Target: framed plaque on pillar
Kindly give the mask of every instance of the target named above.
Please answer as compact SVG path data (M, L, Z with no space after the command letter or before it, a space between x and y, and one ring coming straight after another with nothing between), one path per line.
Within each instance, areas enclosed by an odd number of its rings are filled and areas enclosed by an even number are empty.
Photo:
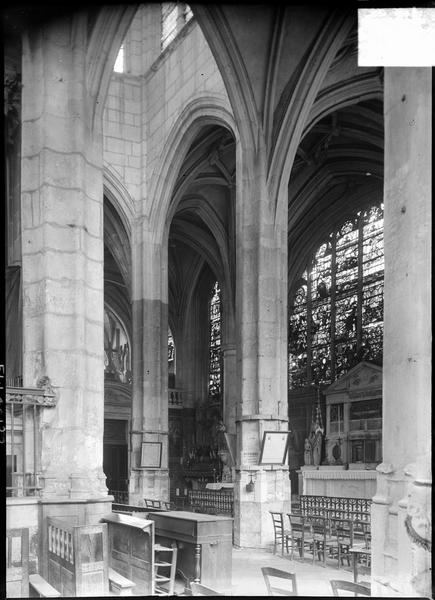
M261 450L259 464L269 464L284 465L285 460L288 449L289 437L289 431L265 431L263 435L262 447Z
M162 449L162 442L142 442L141 453L141 468L153 468L157 469L161 467Z

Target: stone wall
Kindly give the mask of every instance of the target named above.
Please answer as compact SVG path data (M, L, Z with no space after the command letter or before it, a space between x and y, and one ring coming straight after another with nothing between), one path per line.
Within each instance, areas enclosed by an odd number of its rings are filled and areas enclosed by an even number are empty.
M168 138L177 120L187 105L196 98L203 96L212 96L228 102L223 82L211 52L197 23L192 19L176 39L161 54L158 45L159 41L149 34L153 8L148 5L138 11L125 39L126 73L113 73L103 114L104 154L104 165L121 181L135 201L138 214L148 213L153 198L148 198L147 194L154 171L159 168L159 160ZM153 64L149 64L149 56L154 58ZM141 61L141 51L144 55Z

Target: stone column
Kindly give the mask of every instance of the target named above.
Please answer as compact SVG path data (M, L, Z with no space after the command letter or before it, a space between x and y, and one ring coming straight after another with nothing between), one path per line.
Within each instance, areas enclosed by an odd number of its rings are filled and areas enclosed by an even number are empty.
M237 390L239 401L236 414L237 440L237 465L236 469L234 541L238 546L257 547L273 542L273 529L269 510L290 511L290 480L287 466L259 466L261 446L264 430L288 430L287 393L286 385L287 353L283 351L283 338L286 347L287 315L287 294L282 292L287 283L287 214L275 224L274 203L270 200L266 184L264 152L249 148L237 148L237 202L236 225L237 232L236 267L236 334L238 385ZM254 491L247 491L246 486L252 480L254 484Z
M234 435L236 434L236 409L237 405L236 386L236 379L237 375L236 368L236 348L234 343L228 343L222 345L221 349L222 353L223 367L223 412L224 422L227 433Z
M129 496L129 503L143 505L143 498L169 499L168 452L168 371L167 348L168 315L167 292L167 269L161 266L167 264L167 250L155 241L144 220L139 220L133 235L133 303L133 389L131 431L131 466ZM156 454L161 449L161 463L153 467ZM141 459L143 447L145 464Z
M385 257L383 401L383 462L378 468L377 488L372 511L372 596L431 596L431 555L428 549L431 533L431 508L430 501L431 479L430 461L431 425L431 127L431 68L386 68L384 100L385 130L385 173L384 196L385 208L384 235Z
M103 297L103 198L101 134L90 125L91 103L85 84L86 23L72 17L44 25L24 36L22 74L22 233L24 385L47 384L48 377L58 397L57 407L43 412L41 472L42 496L46 498L95 498L108 495L102 468L104 408Z

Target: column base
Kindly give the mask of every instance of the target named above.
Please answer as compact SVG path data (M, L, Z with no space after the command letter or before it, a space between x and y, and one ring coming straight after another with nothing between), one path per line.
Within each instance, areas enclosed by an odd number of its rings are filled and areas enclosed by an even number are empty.
M50 472L42 473L39 478L41 486L41 498L46 499L65 499L69 498L78 499L103 498L108 496L108 491L106 485L106 477L101 469L98 474L93 476L88 473L74 473L67 475Z
M288 468L267 468L256 466L250 466L249 468L236 470L236 475L234 487L234 544L239 547L262 548L272 546L274 539L274 533L272 519L269 511L290 512L291 506L291 489Z
M138 506L144 506L144 502L145 498L169 501L169 473L168 469L150 470L152 469L132 469L130 477L129 492L129 503Z
M430 459L420 459L403 470L395 470L394 466L383 463L378 466L377 493L373 499L372 516L372 596L431 597L431 470Z

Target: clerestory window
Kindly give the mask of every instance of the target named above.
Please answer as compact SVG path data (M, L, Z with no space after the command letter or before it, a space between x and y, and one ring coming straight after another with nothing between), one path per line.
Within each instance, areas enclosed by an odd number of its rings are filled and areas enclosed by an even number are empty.
M383 204L359 211L353 218L348 219L333 231L310 258L294 295L289 318L289 388L296 388L313 384L330 383L344 374L361 360L370 360L380 364L382 360L383 334L383 288L384 266L383 237Z
M209 375L208 392L209 398L213 398L220 397L221 393L222 370L221 351L221 294L218 281L216 281L213 286L211 298L209 305L209 318L210 322L209 329Z
M179 2L167 2L161 4L162 10L162 22L161 45L162 52L175 38L184 25L192 18L193 14L191 9L187 4Z
M125 69L125 60L124 45L122 44L119 50L114 66L114 71L120 73L124 73Z

